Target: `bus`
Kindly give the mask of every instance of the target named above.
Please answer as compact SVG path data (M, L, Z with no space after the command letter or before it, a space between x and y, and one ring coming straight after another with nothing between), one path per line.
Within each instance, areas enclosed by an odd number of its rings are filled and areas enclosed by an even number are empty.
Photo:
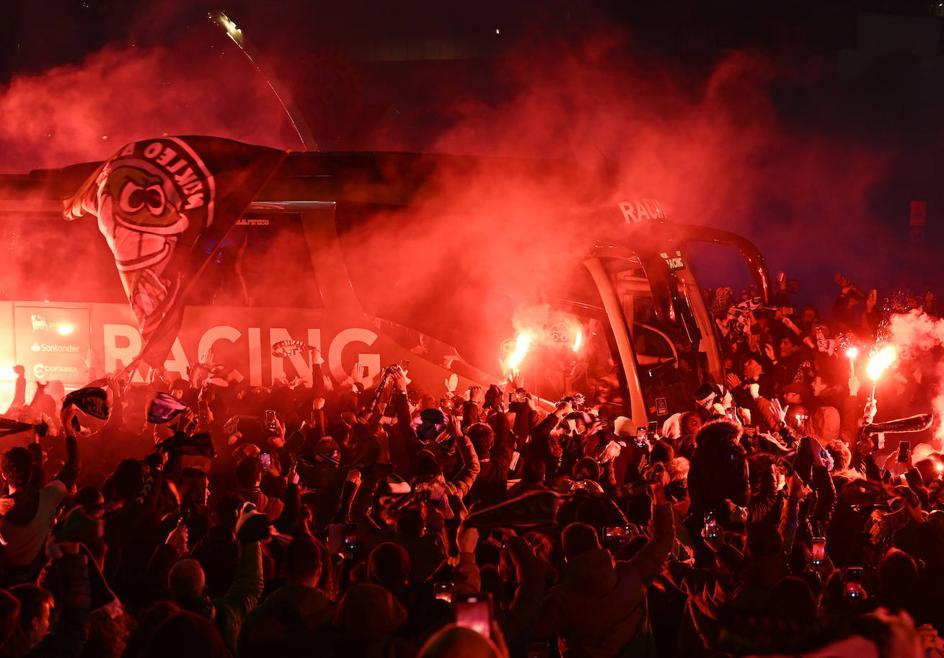
M702 380L722 381L724 369L715 326L690 259L692 251L705 247L729 249L746 268L755 294L769 304L770 279L763 257L749 240L721 229L671 222L658 200L597 194L592 176L569 163L395 152L291 152L270 181L261 189L211 259L185 309L184 323L163 367L169 375L186 376L191 367L210 358L257 387L282 379L312 381L311 349L285 355L272 347L289 339L317 349L334 386L375 385L385 366L404 362L415 385L437 396L457 380L457 392L513 378L536 397L550 402L577 393L642 427L691 402L691 393ZM13 398L12 366L23 365L31 381L61 380L67 390L131 363L143 345L107 246L94 221L62 221L63 200L71 196L100 163L82 163L58 169L0 176L0 235L5 265L0 275L0 410ZM567 249L548 249L535 242L544 266L525 286L499 290L474 262L474 243L468 258L448 262L423 256L430 245L414 239L420 232L443 231L476 220L477 205L492 213L491 226L542 227L533 214L559 208L575 231ZM443 181L474 180L479 190L516 186L505 207L502 192L485 203L460 199ZM528 243L515 246L526 267L532 254ZM484 264L500 271L508 262Z

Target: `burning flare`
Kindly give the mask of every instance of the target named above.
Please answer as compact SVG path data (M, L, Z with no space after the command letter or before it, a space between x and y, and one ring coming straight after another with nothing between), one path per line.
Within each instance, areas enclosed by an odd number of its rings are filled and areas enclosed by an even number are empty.
M851 361L857 358L859 354L859 350L856 346L851 346L846 350L845 354Z
M510 374L516 373L519 369L530 348L532 339L530 333L525 331L518 334L516 338L514 349L508 357L506 361L506 371Z
M890 345L885 345L869 359L866 370L868 377L874 382L878 380L886 369L894 363L897 357L897 352L894 346Z
M583 341L583 332L579 327L576 332L573 344L572 349L575 353L579 351L582 345Z

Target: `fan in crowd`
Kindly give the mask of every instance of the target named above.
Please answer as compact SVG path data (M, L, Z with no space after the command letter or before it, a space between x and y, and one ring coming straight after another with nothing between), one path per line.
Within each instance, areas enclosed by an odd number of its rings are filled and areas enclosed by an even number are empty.
M115 375L57 399L45 394L27 405L23 391L0 428L8 443L0 459L0 656L98 657L482 657L664 658L726 655L911 656L944 654L936 629L944 628L944 457L923 447L930 418L913 412L930 410L929 393L916 374L896 377L877 423L878 405L850 368L845 346L874 340L884 320L876 296L839 277L840 295L826 323L813 307L762 306L725 288L711 292L712 308L725 357L724 381L705 381L645 429L604 411L605 395L568 395L548 405L515 382L453 395L416 389L401 366L389 366L380 380L352 387L331 382L314 351L312 386L284 382L265 388L227 381L211 368L195 368L187 378L133 385ZM933 314L931 297L907 302Z

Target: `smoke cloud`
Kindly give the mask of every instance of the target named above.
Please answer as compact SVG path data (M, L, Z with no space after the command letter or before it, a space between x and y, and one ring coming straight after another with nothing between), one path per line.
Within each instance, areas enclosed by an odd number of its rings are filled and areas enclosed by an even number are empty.
M918 373L917 377L922 385L930 391L932 406L935 417L935 439L939 450L944 442L944 425L941 421L944 416L944 361L941 356L944 351L944 319L934 318L919 310L913 310L905 314L895 314L891 316L888 328L890 342L896 346L903 361L913 370Z
M55 167L107 158L125 143L157 135L208 134L271 146L294 146L277 100L238 52L211 48L212 42L198 41L171 46L135 47L106 47L78 64L58 67L37 75L14 77L6 89L0 90L0 154L0 172L17 174L33 168ZM213 37L208 24L204 37Z
M772 101L771 88L784 72L775 60L760 53L729 53L703 74L636 60L626 34L605 31L577 41L523 38L491 67L498 100L460 94L441 97L439 130L430 130L424 116L406 106L387 114L365 146L506 158L557 159L561 167L509 160L480 160L435 171L422 192L423 205L406 209L362 208L357 222L342 218L342 244L356 291L368 309L455 343L463 342L486 363L497 367L499 344L513 335L515 314L524 306L551 303L586 289L586 274L578 267L592 233L623 243L623 226L588 225L586 210L615 211L618 201L643 197L657 198L673 220L736 230L756 240L777 269L820 283L836 269L863 280L891 270L894 255L874 247L887 243L887 233L871 216L869 193L886 172L887 157L846 137L805 132L784 125ZM13 80L0 96L0 147L6 172L105 158L123 143L159 134L211 134L272 146L296 146L277 101L232 45L212 47L209 25L169 44L130 48L110 46L76 64ZM302 274L282 261L269 272L291 282ZM266 53L275 70L292 72L292 61L274 51ZM729 272L699 271L704 280L727 277ZM869 240L850 239L850 223Z

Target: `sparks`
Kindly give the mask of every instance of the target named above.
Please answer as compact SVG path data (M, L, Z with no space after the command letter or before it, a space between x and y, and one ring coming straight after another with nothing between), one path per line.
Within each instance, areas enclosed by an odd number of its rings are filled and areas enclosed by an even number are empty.
M230 38L236 41L241 35L241 29L237 27L234 21L228 17L225 13L219 12L215 18L225 30Z
M878 380L884 371L894 363L897 357L897 352L894 346L890 345L886 345L873 355L868 362L866 371L869 378L874 382Z

